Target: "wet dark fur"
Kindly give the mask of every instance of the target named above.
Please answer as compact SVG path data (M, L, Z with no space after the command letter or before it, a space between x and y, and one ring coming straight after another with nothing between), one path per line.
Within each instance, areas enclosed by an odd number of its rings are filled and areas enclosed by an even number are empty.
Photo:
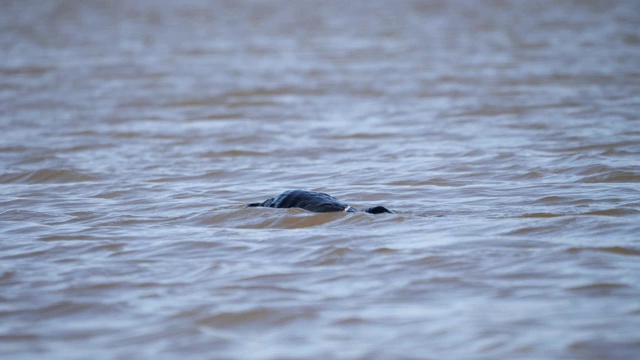
M261 203L252 203L246 206L251 207L291 208L294 207L303 209L309 211L321 213L330 212L356 212L358 210L346 204L327 194L323 193L301 190L290 190L284 192L273 198L268 199ZM393 213L383 206L377 206L361 210L373 214L388 213Z

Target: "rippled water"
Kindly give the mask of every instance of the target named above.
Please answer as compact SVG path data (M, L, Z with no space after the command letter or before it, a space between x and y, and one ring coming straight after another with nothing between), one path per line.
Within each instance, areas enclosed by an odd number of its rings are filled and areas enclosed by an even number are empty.
M640 4L635 1L349 1L192 1L3 1L0 22L0 356L4 358L86 359L193 358L475 359L544 358L628 359L640 357ZM326 192L358 208L384 204L397 214L334 213L315 214L296 209L245 208L243 204L265 200L285 190L299 188Z

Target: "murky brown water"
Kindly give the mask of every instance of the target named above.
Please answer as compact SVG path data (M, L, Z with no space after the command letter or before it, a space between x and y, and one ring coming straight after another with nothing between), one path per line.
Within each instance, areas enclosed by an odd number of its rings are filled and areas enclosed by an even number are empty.
M636 1L387 1L1 1L0 7L0 357L10 359L219 359L331 358L336 359L632 359L640 356L640 3ZM315 214L297 210L243 208L245 203L265 200L285 189L323 190L356 207L386 205L397 215Z

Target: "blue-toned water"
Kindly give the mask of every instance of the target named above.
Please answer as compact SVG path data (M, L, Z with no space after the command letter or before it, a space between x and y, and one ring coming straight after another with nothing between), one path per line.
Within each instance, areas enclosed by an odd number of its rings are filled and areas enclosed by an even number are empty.
M640 357L640 5L635 1L187 1L50 1L2 1L0 20L0 357L10 359L543 359L631 359ZM244 208L245 203L262 201L290 188L324 191L357 208L384 204L397 214L336 213L316 214L297 209Z

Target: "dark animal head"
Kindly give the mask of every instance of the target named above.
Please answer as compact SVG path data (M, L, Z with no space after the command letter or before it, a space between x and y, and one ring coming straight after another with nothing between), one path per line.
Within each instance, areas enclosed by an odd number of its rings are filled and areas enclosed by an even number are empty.
M389 213L393 213L393 212L386 208L382 206L377 206L369 208L368 208L364 210L365 212L373 214Z

